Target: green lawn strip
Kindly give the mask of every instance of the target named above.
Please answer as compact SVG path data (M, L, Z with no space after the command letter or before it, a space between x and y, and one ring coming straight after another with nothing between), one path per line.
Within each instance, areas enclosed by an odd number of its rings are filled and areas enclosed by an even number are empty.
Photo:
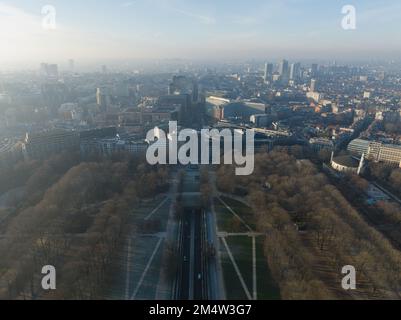
M167 227L167 225L169 214L171 203L171 199L168 199L158 211L157 214L157 216L161 218L162 224L162 228L164 231Z
M244 204L238 201L228 197L222 196L221 199L237 214L244 220L246 224L248 224L251 228L255 230L256 226L254 222L254 218L253 213L251 208Z
M122 250L119 254L113 266L113 275L111 280L112 284L110 289L107 293L107 297L114 299L126 299L127 265L130 264L129 281L129 295L128 299L130 299L132 294L136 287L150 257L159 239L155 237L136 237L131 239L131 248L130 263L128 263L128 245L126 246L126 250Z
M219 231L230 232L247 232L249 231L240 220L231 213L224 205L219 199L215 198L213 199L216 213L216 217Z
M156 237L138 237L133 239L132 240L132 248L130 274L130 296L131 296L138 284L144 270L156 246L159 239ZM139 289L137 296L142 294L143 282L142 285ZM126 275L124 272L124 278ZM153 260L152 264L155 262Z
M155 219L160 219L161 223L161 230L165 230L167 223L169 211L171 203L171 199L165 200L167 198L164 196L162 197L158 197L156 200L143 202L134 208L132 210L130 216L132 220L132 223L142 222L154 209L158 207L161 202L164 201L163 205L154 212L150 218L150 220Z
M229 257L227 253L223 243L221 241L220 246L222 255L221 256L221 261L223 272L223 276L225 285L226 295L227 299L240 300L247 300L247 297L235 270Z
M133 209L131 213L131 216L135 222L136 221L142 220L158 205L156 204L155 206L155 202L144 202L138 205L134 208ZM160 203L161 199L159 202L156 203Z
M159 279L160 271L164 241L160 246L156 254L155 255L153 260L143 281L141 286L136 296L136 299L143 300L141 299L148 300L155 300L156 291Z
M240 271L248 289L252 296L252 285L253 281L252 264L252 238L247 236L232 236L226 238L227 243L231 251Z
M151 217L151 219L159 219L161 223L161 230L165 230L167 226L167 224L169 213L171 203L171 199L168 199L168 200L164 202L162 206L155 212L153 214ZM157 207L159 205L161 201L164 201L164 199L157 203ZM154 208L150 210L148 214L153 210L154 210Z

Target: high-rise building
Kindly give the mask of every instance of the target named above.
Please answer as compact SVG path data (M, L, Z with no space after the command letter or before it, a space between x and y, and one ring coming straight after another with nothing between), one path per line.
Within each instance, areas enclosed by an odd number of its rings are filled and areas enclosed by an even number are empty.
M311 79L310 87L310 91L312 92L316 92L317 88L317 83L316 79Z
M300 76L300 63L292 63L290 67L290 80L298 80Z
M281 79L281 81L283 84L288 82L289 78L289 64L287 60L283 59L279 64L279 67L278 71Z
M46 78L53 79L57 80L59 75L58 72L58 65L56 64L41 63L40 66L40 74L41 76Z
M96 95L96 99L97 105L101 107L101 109L105 110L109 107L110 101L110 96L107 88L97 88Z
M288 71L288 65L289 65L287 60L284 59L280 61L279 66L278 73L279 71L280 76L281 76L285 75Z
M312 77L316 77L318 74L318 64L312 64L311 69L311 75Z
M188 78L186 76L180 75L175 75L170 83L168 87L168 94L171 95L187 94L191 96L192 102L197 102L199 99L199 86L197 80Z
M193 84L192 99L193 102L197 102L199 98L199 89L198 82L195 80L193 80Z
M272 76L273 72L273 64L269 63L265 63L264 72L264 77L263 75L264 81L268 81Z

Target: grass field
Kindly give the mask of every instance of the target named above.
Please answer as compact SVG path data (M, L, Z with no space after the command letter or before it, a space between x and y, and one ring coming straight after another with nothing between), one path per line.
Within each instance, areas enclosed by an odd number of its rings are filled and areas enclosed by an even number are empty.
M224 205L221 201L216 198L213 199L215 208L218 228L219 231L232 232L247 232L248 230L243 223L230 212Z
M223 243L220 243L220 248L222 248L221 261L222 266L223 270L223 274L227 299L246 300L248 299L244 291L236 273L233 265L224 247Z
M228 197L222 196L221 201L217 198L213 198L218 226L218 231L232 233L245 233L250 232L246 225L255 230L255 226L253 216L252 209L248 206L241 202ZM231 252L249 293L253 298L253 265L252 242L252 237L245 235L232 235L226 237L227 246ZM271 276L268 264L263 251L263 243L265 238L263 235L255 236L255 250L256 256L255 260L256 270L256 284L257 299L264 300L275 300L280 299L280 292L278 287ZM220 240L220 249L223 274L226 290L226 295L228 299L247 299L247 295L243 287L225 246L222 240ZM227 206L232 209L230 211Z
M238 267L250 294L252 295L253 289L253 276L252 253L252 238L247 236L234 236L226 238L227 244L233 255L235 261ZM268 265L263 253L263 237L256 237L256 268L257 290L257 299L262 300L275 300L280 299L280 293L278 287L271 276ZM230 299L247 299L246 294L241 284L238 276L231 261L223 243L221 243L222 257L222 265L227 298Z
M146 274L135 298L135 299L139 300L144 299L155 299L156 291L159 279L161 263L162 254L163 250L163 242L158 249L150 266ZM158 239L150 237L142 237L140 243L141 241L142 248L148 248L141 255L146 261L142 260L137 266L136 270L135 275L130 283L133 285L130 291L132 293L135 289L146 265L157 243ZM152 243L152 248L150 248L150 243Z
M256 227L256 226L253 222L253 215L252 208L251 208L240 202L234 199L223 196L220 198L237 214L253 229L257 228Z
M252 278L253 274L252 269L252 238L247 236L234 236L230 237L227 237L226 241L232 253L244 280L249 291L252 292ZM237 280L238 282L238 278L236 274Z
M168 216L171 203L171 199L166 199L164 195L163 197L157 197L156 199L143 202L138 206L134 208L131 213L131 218L134 223L141 222L147 217L151 220L160 220L160 228L159 232L165 231L167 224Z

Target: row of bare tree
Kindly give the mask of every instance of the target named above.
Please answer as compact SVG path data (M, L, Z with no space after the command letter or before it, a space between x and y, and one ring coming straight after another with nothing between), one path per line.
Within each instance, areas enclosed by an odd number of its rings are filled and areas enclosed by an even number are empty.
M298 160L282 151L255 155L255 172L249 177L239 177L234 175L231 167L223 166L218 171L218 185L224 192L233 192L233 185L241 186L249 191L248 199L253 208L255 221L260 231L266 233L265 253L273 275L280 287L282 297L286 299L343 298L349 296L334 288L341 288L341 267L349 264L356 267L360 286L353 295L357 297L376 297L399 298L401 291L401 255L382 235L369 225L317 168L309 160ZM332 271L332 275L326 277L318 270L322 260L325 267Z
M97 162L71 162L67 167L65 158L61 158L44 163L27 178L25 188L38 194L34 197L28 192L24 202L13 215L0 238L0 298L7 299L23 298L28 299L49 298L72 299L87 299L102 298L110 287L113 280L114 262L125 243L127 229L135 229L131 222L130 215L135 214L135 207L143 198L152 196L168 188L168 172L165 168L151 167L138 159L126 159L122 161L102 159ZM57 271L57 289L53 291L44 291L41 287L41 267L49 264L55 266Z

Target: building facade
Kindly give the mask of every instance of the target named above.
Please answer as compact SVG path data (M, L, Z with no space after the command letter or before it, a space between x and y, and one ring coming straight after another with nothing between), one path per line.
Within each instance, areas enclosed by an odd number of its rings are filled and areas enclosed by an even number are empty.
M372 141L361 139L356 139L351 141L347 148L350 153L360 156L360 155L365 154L367 159L376 162L382 162L387 163L393 165L401 166L401 146L397 145L385 144L381 142L376 141Z
M34 133L26 133L26 135L22 147L23 153L25 158L36 159L44 159L48 158L52 154L61 152L66 151L79 151L79 134L74 131L68 131L59 129L55 129L46 131Z

